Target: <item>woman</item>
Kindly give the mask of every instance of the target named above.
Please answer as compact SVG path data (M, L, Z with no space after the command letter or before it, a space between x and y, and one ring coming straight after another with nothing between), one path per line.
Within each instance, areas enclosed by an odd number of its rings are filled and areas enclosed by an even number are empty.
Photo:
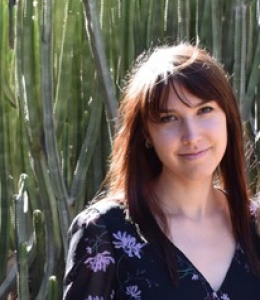
M166 300L170 299L193 300L209 299L238 300L260 299L260 283L259 242L255 230L254 215L250 213L250 202L246 184L241 121L235 97L227 77L220 65L205 51L186 43L175 46L166 46L155 49L152 54L146 54L138 59L129 80L119 111L119 129L114 141L109 171L105 181L106 195L90 206L75 219L70 230L70 244L66 270L64 299L91 300L123 299Z

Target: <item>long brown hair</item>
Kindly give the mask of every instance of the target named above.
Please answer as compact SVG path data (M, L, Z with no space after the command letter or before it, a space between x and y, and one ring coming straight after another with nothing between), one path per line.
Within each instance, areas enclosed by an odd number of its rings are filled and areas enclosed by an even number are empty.
M162 46L155 49L150 53L146 53L137 59L128 80L120 106L118 120L118 130L114 140L110 164L110 168L105 181L106 186L110 194L122 193L131 218L134 222L138 224L141 230L150 240L159 241L163 246L164 256L173 282L177 283L177 272L171 246L155 221L155 214L167 231L166 219L159 206L150 192L149 183L161 173L162 165L153 148L145 148L145 142L148 132L146 124L148 118L156 121L161 107L165 105L170 88L180 84L191 93L205 101L215 100L226 114L228 139L226 151L220 165L220 179L222 183L222 188L227 191L232 224L235 237L242 245L249 258L250 263L255 273L259 273L259 264L255 253L253 239L250 232L250 203L246 181L243 142L243 133L240 114L235 96L228 78L222 67L208 52L195 46L183 43L176 46Z

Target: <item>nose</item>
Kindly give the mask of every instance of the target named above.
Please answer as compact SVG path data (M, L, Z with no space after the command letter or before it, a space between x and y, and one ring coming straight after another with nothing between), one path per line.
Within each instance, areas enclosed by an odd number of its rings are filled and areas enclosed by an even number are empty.
M197 121L191 118L186 118L188 119L183 119L182 126L182 141L184 145L196 145L201 139L202 138L201 133L201 129Z

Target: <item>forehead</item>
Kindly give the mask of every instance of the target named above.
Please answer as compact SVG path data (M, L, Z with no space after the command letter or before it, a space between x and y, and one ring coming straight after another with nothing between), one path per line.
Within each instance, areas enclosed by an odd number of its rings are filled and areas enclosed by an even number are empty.
M173 85L169 88L168 99L166 99L166 107L168 108L172 106L177 106L181 105L181 104L192 108L202 104L205 102L211 101L214 99L209 99L206 101L201 98L200 97L193 94L187 90L184 86L177 84L178 85Z
M165 95L163 102L160 108L160 112L176 109L191 108L195 108L201 105L206 102L213 101L215 100L213 99L209 99L205 100L189 91L183 86L179 84L173 84L168 90L167 96Z

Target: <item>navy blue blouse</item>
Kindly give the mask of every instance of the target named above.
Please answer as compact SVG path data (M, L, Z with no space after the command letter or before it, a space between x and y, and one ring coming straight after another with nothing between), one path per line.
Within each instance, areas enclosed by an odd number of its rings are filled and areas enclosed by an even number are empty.
M238 243L231 263L220 289L215 292L204 277L181 251L173 245L173 253L176 257L179 279L179 283L177 287L172 284L168 271L162 258L160 249L157 245L147 242L134 224L127 218L123 207L118 204L107 202L100 202L90 207L79 214L72 224L69 233L69 239L70 243L65 276L64 300L159 300L255 300L260 299L260 279L252 273L245 253Z

